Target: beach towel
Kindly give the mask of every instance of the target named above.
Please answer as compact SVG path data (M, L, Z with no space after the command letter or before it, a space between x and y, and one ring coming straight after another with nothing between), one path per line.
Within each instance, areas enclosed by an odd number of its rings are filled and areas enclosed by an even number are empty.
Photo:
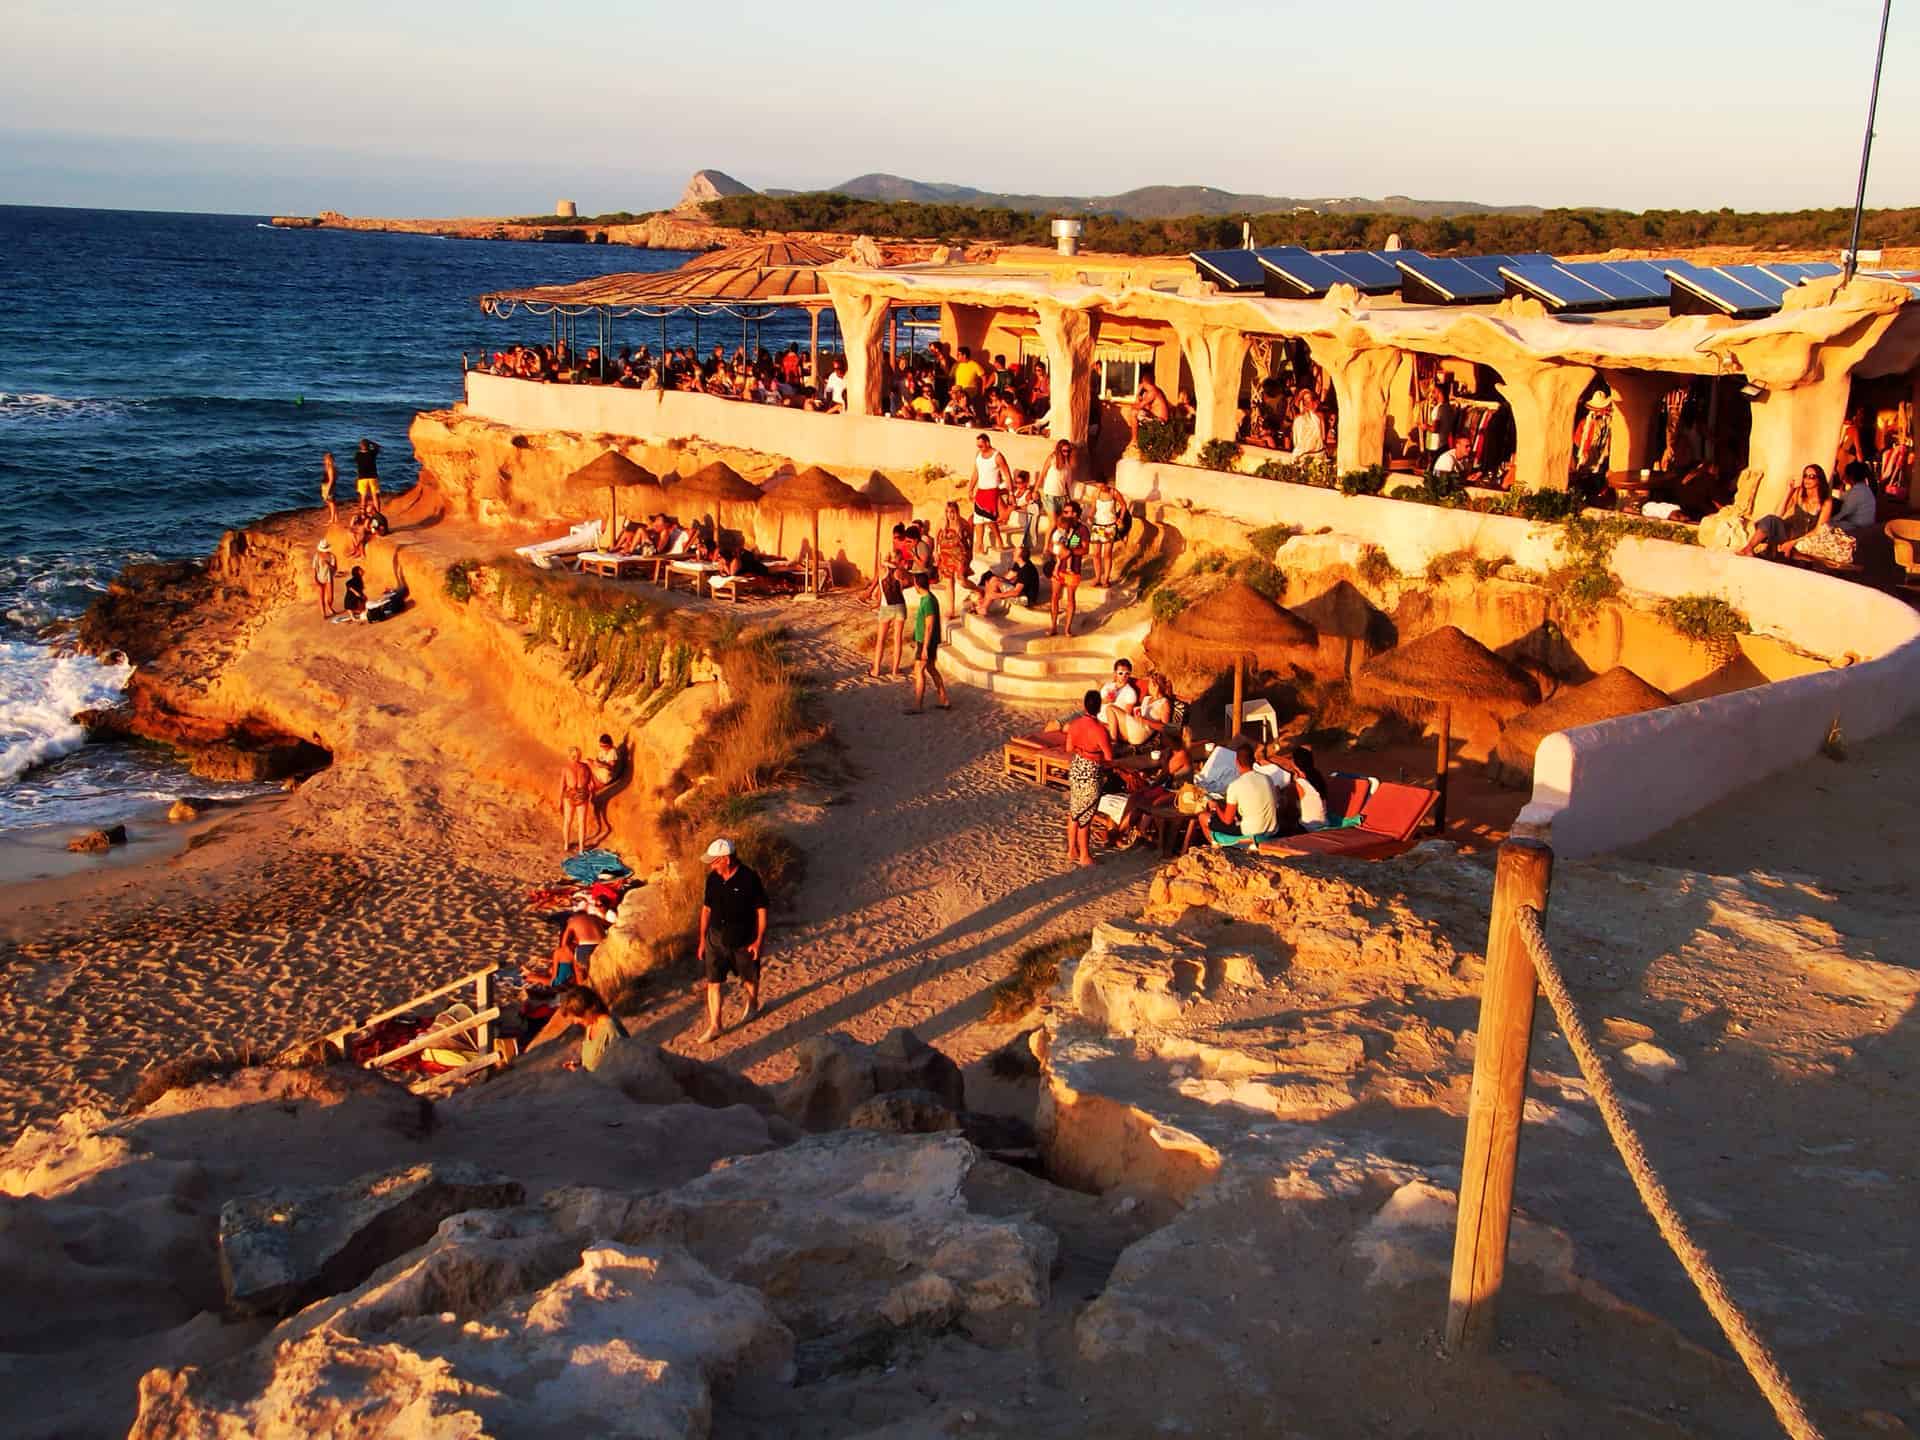
M540 568L551 569L553 557L578 554L595 548L601 527L597 520L579 522L566 535L544 542L517 548L514 553L526 558Z
M1202 789L1215 796L1223 795L1238 775L1238 765L1234 751L1227 746L1221 745L1214 748L1195 780Z
M570 856L561 863L561 869L569 878L583 885L590 885L599 879L603 872L622 877L633 873L615 853L604 850L593 850Z

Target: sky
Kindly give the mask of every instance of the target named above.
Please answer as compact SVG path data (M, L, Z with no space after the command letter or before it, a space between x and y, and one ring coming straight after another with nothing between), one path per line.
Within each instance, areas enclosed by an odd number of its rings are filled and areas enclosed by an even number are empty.
M1007 191L1098 195L1150 184L1193 184L1300 197L1396 194L1497 204L1776 210L1853 203L1880 0L1612 0L1592 5L1491 0L1456 7L1391 0L1219 3L974 0L965 6L695 5L622 0L338 0L296 7L274 0L4 0L8 84L0 89L0 203L243 213L426 216L545 214L563 196L589 214L669 206L696 168L718 168L755 187L823 188L870 170ZM1900 0L1892 14L1868 205L1920 205L1920 0Z

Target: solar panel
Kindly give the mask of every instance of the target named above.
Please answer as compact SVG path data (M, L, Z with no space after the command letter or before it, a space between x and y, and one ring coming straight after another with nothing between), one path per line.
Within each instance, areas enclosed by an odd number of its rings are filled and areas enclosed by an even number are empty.
M1499 287L1502 295L1506 293L1505 282L1500 273L1500 266L1519 263L1532 263L1553 264L1552 258L1547 256L1525 257L1502 254L1461 257L1459 262L1488 283Z
M1500 266L1499 272L1509 288L1534 297L1556 310L1582 310L1608 308L1619 303L1598 287L1572 274L1560 265L1508 265Z
M1407 302L1421 304L1456 304L1492 302L1502 299L1506 289L1497 274L1489 280L1459 259L1437 258L1415 254L1399 258L1396 264L1402 275L1401 295Z
M1256 252L1242 249L1190 253L1189 257L1202 276L1229 290L1250 290L1264 288L1265 276Z
M1394 256L1405 252L1348 251L1319 254L1319 259L1348 275L1363 292L1373 294L1395 291L1400 287L1401 277Z
M1670 283L1665 271L1666 265L1674 262L1662 260L1622 260L1605 262L1608 268L1643 284L1651 292L1664 300L1669 291Z
M1770 274L1760 265L1743 264L1717 267L1721 273L1734 279L1766 296L1776 307L1784 298L1786 291L1792 287L1792 282L1786 282Z
M1664 303L1668 296L1668 287L1664 282L1657 287L1608 264L1597 261L1559 265L1560 270L1591 286L1607 297L1609 308L1625 308L1658 302Z
M1725 271L1695 266L1682 262L1676 262L1666 268L1674 287L1671 301L1674 314L1717 313L1740 318L1755 318L1775 313L1778 303Z
M1804 283L1810 280L1838 275L1841 267L1825 262L1802 263L1798 262L1773 262L1762 265L1758 268L1791 286Z
M1314 298L1322 296L1334 285L1356 283L1352 277L1311 253L1302 250L1295 253L1257 252L1266 274L1266 294L1286 298Z

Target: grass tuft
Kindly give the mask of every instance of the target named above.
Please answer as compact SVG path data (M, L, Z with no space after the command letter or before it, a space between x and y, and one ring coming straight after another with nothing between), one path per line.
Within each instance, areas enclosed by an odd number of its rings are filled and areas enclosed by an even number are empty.
M991 991L986 1020L990 1023L1010 1023L1029 1012L1058 981L1061 962L1082 956L1091 944L1091 932L1080 932L1024 949L1015 959L1012 973Z

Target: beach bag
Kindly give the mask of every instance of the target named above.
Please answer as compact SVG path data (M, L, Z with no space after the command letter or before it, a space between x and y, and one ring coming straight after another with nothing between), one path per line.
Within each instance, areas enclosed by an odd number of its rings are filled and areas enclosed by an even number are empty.
M1849 566L1855 563L1857 543L1853 535L1830 526L1822 526L1800 539L1795 546L1795 553L1830 566Z
M1181 786L1176 796L1176 806L1183 814L1197 815L1207 807L1208 797L1198 784L1189 782Z

